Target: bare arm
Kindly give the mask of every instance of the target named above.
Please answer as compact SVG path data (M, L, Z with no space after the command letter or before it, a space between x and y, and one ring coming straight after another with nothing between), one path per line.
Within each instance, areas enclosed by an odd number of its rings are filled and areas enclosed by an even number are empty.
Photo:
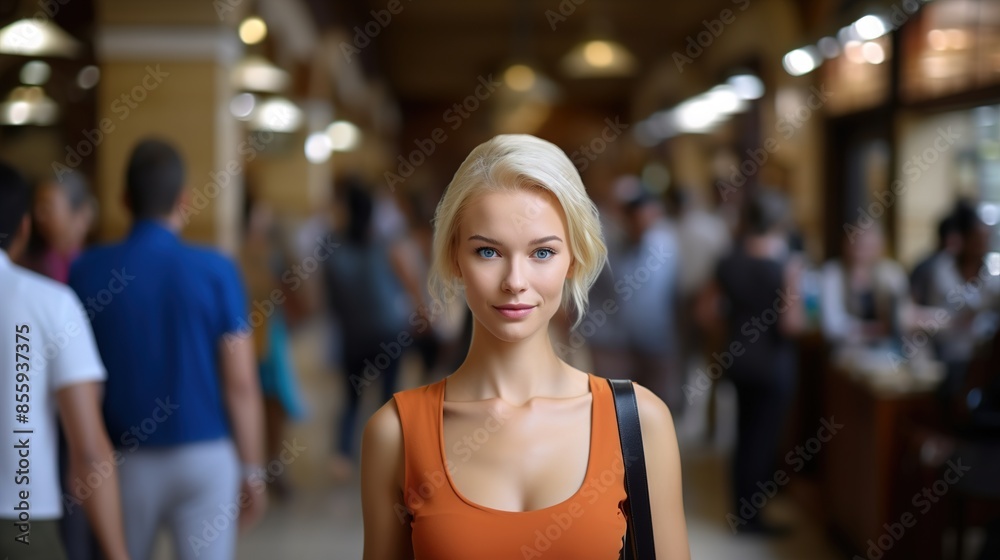
M402 487L404 462L402 432L398 411L394 400L390 400L371 417L364 429L361 454L361 480L364 545L363 560L411 560L413 556L409 516L404 504Z
M785 336L794 336L805 330L807 321L802 298L801 288L803 268L803 261L797 257L793 257L785 266L783 271L784 275L783 283L788 302L787 307L779 318L779 328Z
M101 481L89 496L78 495L74 492L74 497L81 502L96 536L106 557L113 560L128 558L124 537L119 486L113 451L100 410L101 392L99 382L88 382L66 386L56 392L59 414L66 437L69 455L69 473L72 480L90 480L90 475L97 474ZM72 483L73 489L83 487Z
M681 462L672 415L665 403L648 389L638 384L634 384L639 412L647 473L657 473L653 476L648 476L648 482L656 558L666 560L690 560L690 554L683 503L682 489Z
M220 348L220 367L222 374L224 398L241 464L247 466L263 466L263 438L264 430L261 391L256 369L252 337L232 334L225 336ZM255 523L263 513L266 506L266 494L261 487L254 488L244 481L243 492L249 493L250 503L240 516L240 527L244 528Z

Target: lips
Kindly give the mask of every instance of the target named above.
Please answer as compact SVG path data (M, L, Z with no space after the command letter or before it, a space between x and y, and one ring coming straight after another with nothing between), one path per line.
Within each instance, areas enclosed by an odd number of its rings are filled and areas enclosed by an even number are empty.
M509 319L518 319L528 316L534 309L536 307L524 304L510 304L512 305L494 306L494 307L501 315Z
M535 306L524 304L507 304L509 305L495 306L499 309L517 310L533 308Z

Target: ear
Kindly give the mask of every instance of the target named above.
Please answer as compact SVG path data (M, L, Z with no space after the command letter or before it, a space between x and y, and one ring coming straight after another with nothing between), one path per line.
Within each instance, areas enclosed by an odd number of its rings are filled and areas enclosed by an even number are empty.
M181 190L175 205L175 209L179 209L187 207L191 205L192 196L190 187L184 186Z

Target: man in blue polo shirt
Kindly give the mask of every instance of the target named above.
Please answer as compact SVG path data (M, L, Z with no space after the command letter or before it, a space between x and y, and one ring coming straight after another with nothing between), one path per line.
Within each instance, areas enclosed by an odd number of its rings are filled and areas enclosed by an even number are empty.
M170 529L177 558L234 559L237 529L255 522L264 510L267 496L258 480L262 467L262 419L260 390L251 338L239 335L240 320L246 317L245 292L235 264L215 250L187 245L178 238L189 198L181 156L168 142L147 138L134 147L126 172L125 201L135 220L128 237L120 243L88 250L72 265L69 283L85 304L107 372L104 414L111 439L123 456L120 473L127 545L132 558L149 558L161 522Z

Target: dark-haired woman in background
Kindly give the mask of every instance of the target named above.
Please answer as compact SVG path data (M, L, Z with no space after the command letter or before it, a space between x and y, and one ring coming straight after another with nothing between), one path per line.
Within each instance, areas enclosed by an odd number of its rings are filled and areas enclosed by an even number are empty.
M350 176L337 190L335 197L337 205L337 225L332 237L337 244L332 256L323 262L326 301L340 337L334 347L339 348L338 365L343 376L344 407L341 413L330 473L334 480L340 482L352 476L357 455L355 435L359 405L363 392L372 385L381 386L381 403L389 400L395 390L401 360L409 345L400 344L401 335L410 331L409 318L414 306L406 291L404 278L412 272L394 249L392 240L376 234L375 200L362 179Z
M796 382L796 350L792 337L804 327L804 313L798 295L801 265L789 250L787 230L787 201L775 192L761 191L748 201L743 238L734 251L719 262L714 285L708 289L703 305L720 310L727 326L726 347L733 357L725 375L736 387L738 408L737 440L733 463L733 497L731 515L726 518L735 533L782 534L786 529L766 523L759 512L747 518L740 513L741 499L750 501L759 481L772 480L775 470L773 463L785 421L793 399Z
M33 227L31 239L22 264L28 268L62 283L67 283L70 265L81 249L96 215L96 204L82 175L72 171L40 182L35 188L32 210Z

